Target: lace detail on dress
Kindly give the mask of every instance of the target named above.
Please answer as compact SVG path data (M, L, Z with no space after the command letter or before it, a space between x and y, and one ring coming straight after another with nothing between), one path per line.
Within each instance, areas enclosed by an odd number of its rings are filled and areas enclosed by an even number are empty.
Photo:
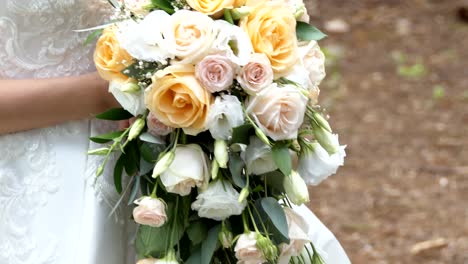
M17 79L26 77L43 78L76 75L88 71L93 68L92 57L93 47L84 47L83 43L88 33L77 33L72 30L100 25L104 16L106 5L99 0L90 1L82 0L3 0L6 2L0 4L0 8L5 9L0 12L0 34L2 38L0 42L0 77Z

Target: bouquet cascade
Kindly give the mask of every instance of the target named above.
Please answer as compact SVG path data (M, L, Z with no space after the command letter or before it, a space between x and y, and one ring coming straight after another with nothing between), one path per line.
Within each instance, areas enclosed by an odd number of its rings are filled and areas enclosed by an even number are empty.
M91 138L95 142L105 144L102 148L91 150L89 155L101 155L105 157L96 175L101 175L111 153L120 153L114 169L115 189L132 204L136 204L132 216L139 226L135 243L140 263L323 263L307 234L310 227L305 220L291 208L309 201L307 184L316 185L335 172L343 163L345 152L318 106L319 83L325 77L324 56L316 42L326 36L310 24L307 12L301 0L108 0L115 10L111 23L100 27L89 37L98 37L94 60L99 74L110 83L109 90L123 107L100 114L97 118L109 120L133 120L129 128Z

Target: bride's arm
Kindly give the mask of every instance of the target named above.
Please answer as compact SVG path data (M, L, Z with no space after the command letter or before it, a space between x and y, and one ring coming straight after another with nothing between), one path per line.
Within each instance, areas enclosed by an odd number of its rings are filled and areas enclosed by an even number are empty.
M100 78L97 73L92 73L76 77L70 77L51 79L29 80L0 80L0 134L2 134L47 126L71 120L77 120L91 117L110 108L118 106L118 104L110 93L108 93L108 83Z

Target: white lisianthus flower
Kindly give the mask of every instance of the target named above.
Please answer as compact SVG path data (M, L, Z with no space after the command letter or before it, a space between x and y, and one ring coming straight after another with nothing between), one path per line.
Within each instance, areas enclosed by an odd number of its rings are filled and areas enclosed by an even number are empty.
M302 177L296 171L292 171L290 176L286 176L284 177L283 186L289 199L290 199L292 203L296 205L300 205L309 202L309 194L307 186Z
M266 55L260 53L256 53L251 56L250 60L241 70L238 76L237 75L237 80L243 89L250 95L256 95L269 86L273 83L274 75L271 65L270 61Z
M173 58L173 55L168 51L166 42L162 35L163 26L168 24L170 17L166 12L160 10L156 10L147 15L142 21L138 22L131 20L126 21L118 24L119 29L117 33L117 38L122 48L123 48L133 57L140 60L149 61L164 62L169 58Z
M213 49L224 54L232 61L238 65L242 66L246 65L249 61L250 57L253 52L253 47L250 38L247 33L243 31L240 27L233 25L223 20L216 20L214 23L218 33L213 45Z
M179 145L176 147L174 159L169 167L161 173L160 177L163 184L168 192L178 194L182 196L188 195L193 187L206 187L208 181L210 177L210 173L208 159L199 145L190 144L188 145Z
M140 16L144 16L148 14L148 9L147 11L146 7L151 5L151 0L123 0L123 2L125 6L125 8L129 9L133 14Z
M310 17L307 11L307 9L305 5L303 0L273 0L274 2L278 2L285 3L290 11L295 17L297 21L308 23L310 22Z
M213 42L216 37L218 32L216 26L215 28L213 19L199 12L184 10L179 10L174 13L166 23L159 25L164 28L163 30L163 35L166 42L169 52L175 56L177 60L171 63L187 64L196 63L212 51Z
M347 146L339 146L337 152L331 155L317 142L312 142L303 147L302 152L299 157L298 173L303 177L307 184L317 185L323 181L323 180L332 175L335 174L338 168L339 167L344 165L344 158L346 157L345 148Z
M246 148L245 152L241 153L241 156L246 164L247 169L248 173L252 173L256 175L260 175L269 172L274 171L278 168L275 163L273 159L271 147L267 145L258 138L253 135L250 139L250 143Z
M138 206L134 208L133 212L133 216L136 222L143 225L147 225L153 227L160 227L165 224L167 220L166 209L166 205L163 201L159 199L146 196L139 199L134 202Z
M301 60L301 63L308 73L306 76L308 76L313 88L319 85L326 76L325 67L325 56L321 49L316 41L311 41L309 42L305 42L299 43L299 52ZM310 87L303 87L306 88L312 88Z
M215 55L209 55L204 58L196 65L195 72L196 77L200 81L202 85L208 92L213 93L222 91L228 89L233 83L235 75L238 70L238 66L232 62L229 58L223 55L213 54Z
M227 140L231 137L233 128L244 124L244 117L241 103L236 96L228 95L217 96L208 114L206 125L214 139L218 139Z
M128 82L111 81L109 87L109 91L115 98L123 108L135 116L142 114L146 111L146 108L144 100L144 92L142 88L138 86L138 84L127 81Z
M245 200L241 203L238 202L239 194L228 181L218 180L209 184L207 189L198 194L195 202L193 202L191 206L192 210L198 211L200 217L212 219L218 221L222 221L233 215L240 215L246 206L247 202Z
M253 232L248 232L250 233L245 233L241 235L237 241L236 245L234 249L235 253L238 263L249 264L257 264L264 263L267 261L264 256L262 252L257 245L257 233Z
M284 209L288 225L288 236L290 240L289 244L284 243L280 245L280 254L278 262L280 264L288 264L292 256L300 256L304 249L306 244L312 242L308 234L309 230L309 226L306 220L292 209L286 207Z
M278 87L276 83L274 83L257 95L249 97L246 103L246 112L251 116L262 131L274 140L282 140L295 139L297 138L298 130L303 122L306 109L307 97L303 95L299 89L293 85L285 85Z

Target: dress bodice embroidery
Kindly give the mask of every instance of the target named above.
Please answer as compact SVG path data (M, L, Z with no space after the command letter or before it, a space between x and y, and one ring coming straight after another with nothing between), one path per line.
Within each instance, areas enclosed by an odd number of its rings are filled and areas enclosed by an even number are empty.
M102 18L107 17L108 7L107 1L95 0L1 0L0 5L0 79L50 78L55 77L79 75L93 70L92 53L94 47L82 45L89 33L77 33L72 30L94 27L103 23ZM31 234L31 223L38 211L50 202L51 196L59 190L60 185L58 180L63 172L57 170L56 161L55 145L58 137L65 135L89 135L90 131L104 131L110 127L93 121L80 121L46 128L0 136L0 203L0 263L17 264L57 264L55 245L59 242L50 237L48 245L40 245ZM116 193L107 181L111 177L107 176L101 177L96 186L96 193L100 199L109 204L116 200ZM87 160L87 166L93 168L100 162L99 157ZM83 172L83 181L90 178L92 171ZM99 129L93 129L98 124Z

